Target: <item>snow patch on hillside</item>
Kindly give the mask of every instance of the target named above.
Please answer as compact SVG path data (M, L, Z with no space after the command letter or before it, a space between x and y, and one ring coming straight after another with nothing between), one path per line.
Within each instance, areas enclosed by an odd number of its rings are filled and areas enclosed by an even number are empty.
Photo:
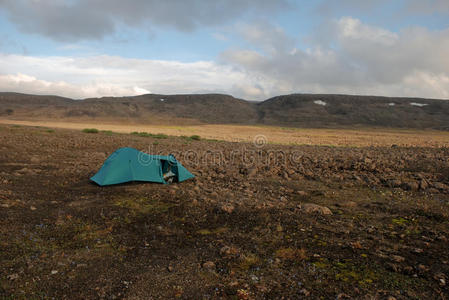
M429 104L419 103L413 102L409 104L413 106L423 107L428 105Z
M316 103L314 104L325 106L327 105L327 103L321 100L316 100L312 102Z

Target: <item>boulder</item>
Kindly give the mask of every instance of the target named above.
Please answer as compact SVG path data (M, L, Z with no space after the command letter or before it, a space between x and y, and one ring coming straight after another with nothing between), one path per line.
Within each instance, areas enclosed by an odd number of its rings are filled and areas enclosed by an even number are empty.
M297 193L296 194L300 196L304 197L308 196L308 193L304 191L300 190L299 190L295 192Z
M208 262L203 263L202 267L207 270L212 271L216 270L215 269L215 263L211 261L206 261Z
M357 205L357 203L353 201L346 201L338 203L337 202L336 206L350 208L356 207Z
M433 185L435 188L443 191L449 191L449 187L446 185L440 182L434 182Z
M420 180L419 187L421 190L426 190L429 186L429 185L425 179L421 179L423 180Z
M408 181L410 182L406 182L402 184L402 188L405 190L417 191L419 188L419 184L415 181Z
M234 211L235 207L231 204L227 203L228 204L223 204L225 205L221 206L221 210L225 212L230 214Z
M327 207L311 203L306 203L301 205L301 211L302 211L309 214L313 213L317 213L323 215L332 215L332 214L331 210Z

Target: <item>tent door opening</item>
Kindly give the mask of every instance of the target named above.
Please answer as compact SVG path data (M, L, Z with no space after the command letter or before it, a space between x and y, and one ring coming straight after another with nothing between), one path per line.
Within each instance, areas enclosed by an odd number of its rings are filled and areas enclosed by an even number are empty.
M161 160L161 166L164 180L168 183L178 182L178 171L176 165L167 160Z

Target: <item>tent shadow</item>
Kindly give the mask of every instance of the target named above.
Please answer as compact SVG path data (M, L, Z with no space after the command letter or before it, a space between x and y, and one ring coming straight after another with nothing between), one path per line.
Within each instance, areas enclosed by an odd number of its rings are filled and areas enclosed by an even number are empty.
M102 186L95 182L91 180L87 180L90 182L88 183L90 186L101 187L99 188L122 187L129 187L145 185L160 186L167 186L172 185L170 184L166 184L154 182L146 181L131 181L122 183L107 185ZM173 184L179 184L179 182L174 182Z

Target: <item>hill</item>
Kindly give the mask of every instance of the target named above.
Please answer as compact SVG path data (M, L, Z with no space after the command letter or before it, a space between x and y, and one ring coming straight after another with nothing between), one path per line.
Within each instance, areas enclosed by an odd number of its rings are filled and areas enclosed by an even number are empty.
M0 116L12 118L65 119L87 119L91 120L95 119L139 123L170 123L174 121L184 123L241 123L250 124L255 122L257 118L256 106L246 101L226 95L216 94L188 95L162 95L152 94L129 97L112 97L92 98L77 100L53 96L40 96L11 93L0 93Z
M258 104L259 123L270 125L274 125L306 127L365 126L407 128L429 128L445 130L449 130L449 101L432 99L365 96L313 94L294 94L290 95L274 97Z
M14 119L102 121L150 124L259 124L292 127L309 127L326 128L359 126L431 129L449 130L449 101L432 99L342 95L318 94L294 94L274 97L262 102L252 102L221 94L164 95L152 94L128 97L108 97L77 100L54 96L42 96L13 93L0 93L0 117Z

